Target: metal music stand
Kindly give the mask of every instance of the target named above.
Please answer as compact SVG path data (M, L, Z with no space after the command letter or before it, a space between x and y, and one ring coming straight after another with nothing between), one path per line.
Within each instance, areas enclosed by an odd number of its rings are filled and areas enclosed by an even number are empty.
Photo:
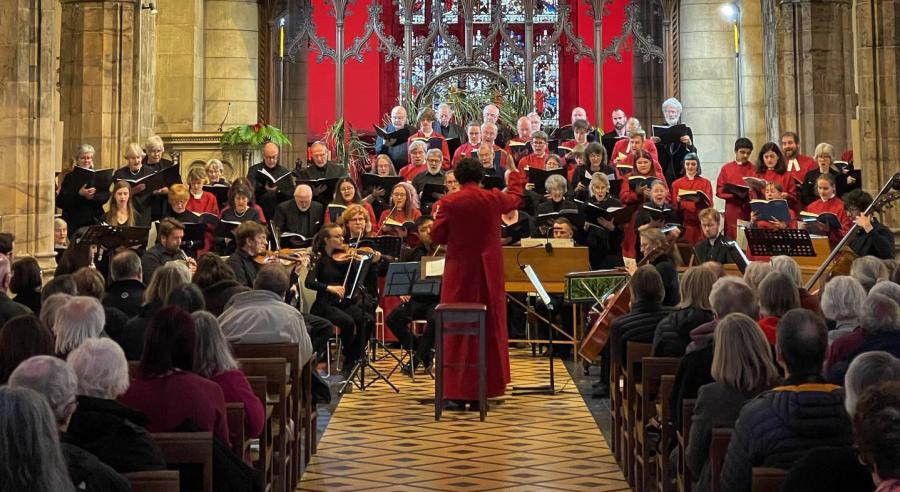
M549 385L526 387L513 387L513 395L536 394L546 394L553 395L557 394L555 383L554 358L554 331L551 327L548 331L548 354L550 377ZM530 264L524 264L521 268L525 275L533 286L539 297L548 310L548 318L552 321L554 308L553 301Z
M142 246L146 245L150 229L150 227L135 227L103 225L94 225L87 228L77 241L80 244L93 244L98 245L108 250L124 247Z
M431 277L421 278L421 262L405 262L403 263L393 263L389 264L385 280L385 289L383 295L387 296L440 295L442 277ZM398 362L386 377L390 378L405 362L407 357L411 357L411 351L407 351L399 359L376 338L375 341L386 353ZM414 378L414 369L411 364L411 370L410 375Z
M808 231L800 229L773 229L747 228L745 233L749 250L752 256L774 256L783 255L795 257L815 257L816 253Z

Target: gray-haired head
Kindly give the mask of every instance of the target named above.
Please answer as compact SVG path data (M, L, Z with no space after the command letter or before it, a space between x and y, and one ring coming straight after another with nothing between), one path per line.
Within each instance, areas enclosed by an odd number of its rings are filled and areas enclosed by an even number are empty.
M867 336L871 336L877 334L894 332L900 329L900 308L896 302L884 295L870 293L860 307L859 312L859 322L862 329Z
M710 294L710 306L717 319L723 319L727 314L738 313L742 313L754 319L758 318L758 308L757 297L755 293L744 281L739 278L730 276L726 276L718 279L714 282Z
M796 260L792 257L784 255L779 255L771 258L770 262L774 271L785 274L792 282L796 288L800 288L803 284L799 265Z
M873 256L863 256L854 260L851 266L850 275L857 279L867 292L876 284L881 281L888 279L888 270L881 260Z
M195 339L194 372L206 378L211 378L227 371L238 369L237 363L215 317L211 313L204 311L199 311L192 314L195 325Z
M78 380L77 389L78 394L95 398L113 400L126 392L130 384L128 363L123 350L120 345L111 339L103 338L87 339L77 348L68 355L67 362L74 372Z
M22 362L11 374L8 383L11 387L24 387L35 391L44 396L49 404L56 420L59 424L64 424L73 411L77 386L77 378L72 369L63 361L56 357L43 355L29 358Z
M545 181L545 187L549 193L550 190L561 190L564 194L567 188L567 184L566 179L562 176L554 174L548 177Z
M73 296L62 293L58 293L48 296L42 303L39 317L40 319L48 329L55 333L54 326L58 310L66 304Z
M112 281L116 281L129 279L142 280L142 267L140 258L133 250L127 249L114 255L110 264L110 276Z
M766 276L773 271L773 267L769 262L757 261L751 261L747 266L744 272L743 279L750 288L756 291L759 285Z
M847 276L839 276L832 279L826 284L822 295L821 308L826 318L836 321L853 321L858 319L858 311L866 297L866 293L862 286L855 278Z
M103 330L105 323L105 313L102 305L98 299L85 296L76 296L69 299L69 301L58 310L53 323L53 331L56 336L56 344L55 349L58 354L67 354L76 348L86 339L99 337Z
M855 414L856 405L860 397L867 388L883 382L894 381L900 381L900 359L893 357L890 353L883 351L873 351L863 353L854 358L847 370L844 381L845 393L845 409L851 417Z
M416 140L409 144L409 145L408 149L410 152L416 150L420 150L424 152L427 152L428 148L427 144L423 141L421 140Z
M883 281L876 284L869 290L869 294L879 294L884 295L890 298L900 305L900 285L893 282ZM863 303L859 303L857 306L861 305Z

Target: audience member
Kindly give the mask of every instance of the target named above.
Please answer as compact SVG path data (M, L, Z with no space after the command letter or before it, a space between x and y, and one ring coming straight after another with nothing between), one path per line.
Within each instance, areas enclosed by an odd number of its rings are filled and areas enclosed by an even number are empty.
M76 296L69 299L57 312L53 325L53 331L56 339L55 346L56 355L64 359L85 340L91 338L97 338L101 336L105 322L105 314L102 306L97 298L82 296Z
M869 294L879 294L884 295L893 300L900 306L900 284L884 281L878 283L869 290ZM862 303L857 304L859 307Z
M12 263L12 276L10 281L9 290L16 295L14 301L19 303L27 307L35 314L40 314L41 305L42 272L36 259L32 257L23 257Z
M105 282L102 275L98 270L84 267L78 270L73 275L79 295L83 296L92 297L98 300L104 299L105 291ZM122 333L129 318L120 310L114 307L101 304L104 312L105 318L103 331L112 339L118 341L122 339Z
M54 355L54 342L53 335L39 318L33 315L22 315L7 321L0 329L0 385L6 384L9 376L20 363L30 357L38 355Z
M39 317L41 321L44 325L51 333L55 333L54 329L54 325L56 318L57 311L67 303L74 296L63 293L57 293L45 298L42 303L42 308Z
M14 301L8 297L7 292L9 290L11 278L11 266L9 258L7 256L0 254L0 326L10 319L19 315L28 314L33 311L24 305Z
M57 430L51 410L45 398L30 389L0 386L0 449L4 450L0 458L0 490L9 491L52 492L75 492L62 454Z
M783 273L790 279L797 290L799 297L800 307L808 309L821 316L822 312L820 307L818 298L812 295L804 288L800 269L799 265L793 257L781 255L771 258L771 263L775 272Z
M858 280L867 292L876 284L889 278L887 269L882 261L878 258L874 256L864 256L853 260L851 267L850 275Z
M829 366L828 375L831 382L839 383L843 381L847 368L854 358L863 353L874 351L884 351L896 357L900 357L900 308L896 302L888 297L877 293L870 293L860 308L860 325L862 329L861 336L856 336L852 333L838 340L847 344L838 348L846 350L846 354ZM849 345L853 346L847 351ZM852 343L858 340L858 344Z
M700 388L696 400L686 455L686 462L696 483L694 490L701 492L710 491L709 451L713 427L733 427L742 407L761 392L770 388L777 382L778 376L773 363L769 346L754 319L739 312L726 316L717 323L711 375L715 381Z
M66 433L70 442L94 454L105 463L121 473L149 470L166 469L162 452L144 427L148 421L147 416L118 402L117 398L126 392L130 384L128 363L120 346L110 339L88 339L69 355L68 362L77 377L77 408L73 414Z
M866 391L857 405L853 421L853 428L856 446L861 460L868 468L877 487L877 492L900 492L900 382L894 381L880 384Z
M826 321L833 322L835 326L829 330L829 343L854 330L859 325L858 318L858 311L867 296L863 287L855 278L848 276L839 276L830 280L825 286L822 294L821 305Z
M143 301L145 286L142 281L143 275L140 257L133 250L127 249L113 256L110 265L110 277L111 281L101 302L106 306L117 308L130 318L139 315Z
M57 270L57 274L44 285L41 293L42 301L42 309L43 307L43 303L51 296L55 294L66 294L70 296L78 295L76 284L71 274L60 274Z
M798 292L792 280L786 275L775 271L766 276L760 284L758 289L760 313L759 325L770 344L774 346L776 341L776 327L781 317L790 310L801 307Z
M714 317L709 304L709 295L713 285L717 278L713 270L703 267L692 267L680 277L680 293L681 301L676 305L674 310L658 323L653 338L653 357L683 357L686 348L691 340L690 335L691 331L702 324L712 321Z
M170 292L180 285L190 282L191 273L182 262L170 262L157 269L148 285L144 295L144 302L139 315L129 320L124 330L121 342L128 360L139 360L143 351L143 347L147 325L153 317L161 308Z
M204 254L198 260L197 269L193 276L193 282L202 290L207 311L216 316L221 315L226 305L234 294L251 290L237 281L234 272L221 256L214 254Z
M785 371L786 378L783 385L764 393L744 406L738 417L720 476L721 490L739 492L751 490L752 468L761 466L787 469L805 452L812 448L823 446L848 446L851 441L849 420L844 410L843 392L839 386L826 384L821 375L827 344L827 329L822 318L807 309L794 309L785 314L777 324L776 359Z
M60 447L68 469L71 480L78 490L101 491L130 491L130 486L127 480L91 453L70 442L67 437L66 431L72 415L77 407L76 392L77 380L73 371L64 361L52 356L36 356L23 361L10 376L9 387L28 388L42 395L46 400L56 421L59 433Z
M165 302L166 305L176 305L193 314L194 312L205 310L205 303L202 292L199 287L192 283L185 283L174 288L168 295Z
M743 276L743 279L750 288L757 293L759 285L766 276L774 270L770 262L752 261L746 266Z
M218 385L192 373L195 342L195 327L191 315L178 306L165 306L158 311L147 327L146 340L138 369L139 373L123 396L119 397L121 402L146 414L149 420L146 427L149 432L171 432L184 429L186 419L201 430L209 432L226 444L230 443L223 391Z

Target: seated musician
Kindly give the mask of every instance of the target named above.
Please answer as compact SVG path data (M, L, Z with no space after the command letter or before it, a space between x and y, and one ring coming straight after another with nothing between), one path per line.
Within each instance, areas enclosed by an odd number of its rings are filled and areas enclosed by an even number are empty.
M584 228L584 243L588 248L590 265L592 270L603 269L609 269L624 266L624 262L622 254L622 245L624 230L624 226L615 224L610 220L598 216L596 224L586 222ZM605 173L599 172L593 174L590 185L590 195L587 202L603 209L622 206L618 199L609 194L609 182ZM597 145L604 153L602 145L595 142L590 145Z
M575 166L570 179L570 187L573 191L573 198L585 201L591 194L586 183L585 179L591 180L595 173L601 173L606 176L615 174L615 169L608 165L608 159L605 148L598 142L593 142L586 146L584 151L585 159L585 163ZM607 192L610 184L607 178Z
M640 250L644 255L648 255L652 258L649 262L657 271L660 275L663 283L664 293L662 304L666 306L676 306L680 300L680 294L678 274L675 266L678 261L678 255L673 240L669 238L657 228L649 227L640 231Z
M571 306L565 303L563 295L557 294L551 294L550 297L554 306L554 316L552 321L560 326L567 334L572 335L573 319ZM581 246L576 240L575 227L568 219L562 217L554 220L551 227L553 239L572 240L575 245ZM553 356L565 359L571 355L571 344L555 344L553 347ZM543 339L547 339L549 326L542 322L538 322L538 328L539 338ZM550 314L542 304L536 308L537 313L542 316L546 317ZM557 342L562 338L560 335L555 334L554 338Z
M531 144L534 151L519 160L518 167L521 169L526 170L532 167L539 169L546 169L545 163L548 155L548 137L546 133L542 131L532 132L532 137Z
M434 345L435 314L434 308L440 301L439 296L427 295L400 296L402 303L393 310L386 319L386 323L405 349L413 349L415 353L412 369L420 363L429 369L432 363L431 351ZM422 216L416 220L420 242L416 248L403 248L400 261L405 262L419 262L423 257L436 255L438 251L431 241L430 232L434 220L429 216ZM409 328L413 320L427 320L427 326L423 335L417 338Z
M668 190L664 182L657 180L653 180L648 187L650 196L648 201L639 209L634 213L634 222L636 235L635 237L636 245L639 241L639 236L642 230L649 228L661 229L670 223L674 222L675 218L674 210L669 202ZM643 257L643 250L637 250L635 260L640 261Z
M834 248L848 232L852 224L850 219L845 211L843 202L836 195L836 184L833 176L829 174L821 174L815 181L818 199L814 201L806 206L806 211L817 214L829 213L834 215L840 224L839 228L831 227L821 222L816 225L822 226L823 232L827 231L831 248Z
M277 208L272 222L277 234L292 233L301 235L309 241L319 230L324 222L324 208L322 204L314 201L312 189L307 184L300 184L295 189L293 199L281 203ZM300 247L308 242L296 236L288 236L282 246Z
M468 140L457 148L452 158L453 165L459 162L462 158L473 157L482 143L481 136L481 126L476 122L470 122L466 128L466 132Z
M363 190L363 193L368 192L363 199L364 202L369 203L373 210L375 217L379 217L385 208L386 204L385 196L388 192L382 187L373 187L375 188ZM375 157L372 172L379 176L397 176L394 166L389 156L385 154L380 154Z
M434 110L429 107L425 107L419 112L417 120L419 130L408 138L409 145L416 141L423 141L428 149L436 149L440 151L442 155L442 169L449 169L450 165L450 157L449 148L445 137L439 133L434 131L433 125L436 120L436 116Z
M731 240L720 229L720 224L721 214L715 208L711 207L700 211L698 216L704 237L692 247L698 264L713 261L722 264L735 263L733 259L733 249L724 243Z
M346 298L349 262L345 249L343 228L338 224L333 223L322 226L314 241L313 250L318 256L306 278L305 283L306 288L317 291L317 296L309 312L328 320L335 326L339 328L345 357L345 362L342 369L345 376L349 375L355 362L359 359L368 337L365 332L367 321L363 308L358 301Z
M538 223L539 232L543 231L547 231L548 226L552 219L549 221L540 217L543 215L561 212L567 210L578 210L578 204L566 198L567 184L564 177L557 175L551 175L546 179L545 186L548 193L548 199L538 205L536 212Z
M894 259L895 243L894 236L890 229L878 221L874 216L863 214L873 201L872 196L860 189L848 192L844 196L845 209L851 220L857 225L848 243L852 250L859 256L873 256L883 259Z
M142 163L144 153L139 144L135 143L126 144L124 155L126 161L126 165L116 170L113 176L116 181L127 180L136 180L153 174L155 169ZM151 209L154 190L147 190L144 183L132 184L130 191L132 207L135 221L132 225L146 226L150 224L151 218Z
M109 225L116 226L125 226L132 227L136 225L136 214L134 208L134 200L131 193L132 188L127 181L119 181L114 184L112 193L109 200L107 212L103 215L102 222Z
M356 204L362 206L367 212L371 223L375 223L376 219L371 205L361 199L360 194L355 182L350 177L340 178L335 188L335 191L332 202L328 205L328 211L325 215L325 223L335 222L340 215L352 205ZM312 234L306 237L312 237Z
M173 218L164 218L158 224L158 242L146 250L141 259L144 283L149 283L156 269L167 263L179 260L186 261L192 271L196 269L196 262L187 256L181 248L184 234L184 225Z
M251 289L261 265L256 262L256 257L267 249L267 232L264 226L256 222L250 221L244 221L234 231L236 251L228 257L226 262L234 271L237 282Z
M374 225L368 212L358 204L348 206L337 221L344 226L345 241L350 247L369 246L365 239L376 237L374 230ZM374 250L374 253L366 255L367 260L371 266L368 268L366 276L360 280L365 303L361 303L368 322L368 334L374 330L375 310L378 304L378 277L386 274L387 261L381 261L383 257L380 252Z
M411 181L419 174L426 171L425 158L428 147L425 141L417 140L411 142L409 145L409 164L400 169L399 174L401 176L407 181Z
M399 236L403 238L407 238L407 228L396 225L412 223L422 215L419 206L419 199L411 183L405 182L401 182L394 186L391 193L391 208L383 212L380 218L377 230L379 234Z
M426 154L426 172L421 173L414 177L412 181L413 186L420 197L420 205L422 213L427 213L430 209L432 204L439 200L441 196L424 196L423 192L426 184L431 184L443 187L443 173L441 169L441 162L442 157L440 151L436 149L430 149Z
M73 173L69 171L63 178L57 198L57 205L62 211L62 217L68 225L68 233L70 239L80 228L97 224L103 215L103 205L108 201L110 194L108 189L98 189L94 187L89 188L85 185L78 188L78 182ZM94 149L91 145L85 144L80 146L76 155L75 166L90 169L94 167L93 163Z

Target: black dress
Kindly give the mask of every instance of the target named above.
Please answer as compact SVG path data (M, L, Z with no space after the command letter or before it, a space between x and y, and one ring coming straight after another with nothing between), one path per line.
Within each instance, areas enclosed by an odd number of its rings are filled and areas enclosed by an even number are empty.
M360 303L339 298L336 294L327 291L327 287L333 285L345 285L345 279L351 278L347 274L347 269L349 265L336 262L332 257L323 252L316 261L306 277L305 284L306 288L317 291L316 299L310 310L311 314L327 319L339 328L346 361L351 363L359 358L367 339L365 332L367 322L364 310Z

